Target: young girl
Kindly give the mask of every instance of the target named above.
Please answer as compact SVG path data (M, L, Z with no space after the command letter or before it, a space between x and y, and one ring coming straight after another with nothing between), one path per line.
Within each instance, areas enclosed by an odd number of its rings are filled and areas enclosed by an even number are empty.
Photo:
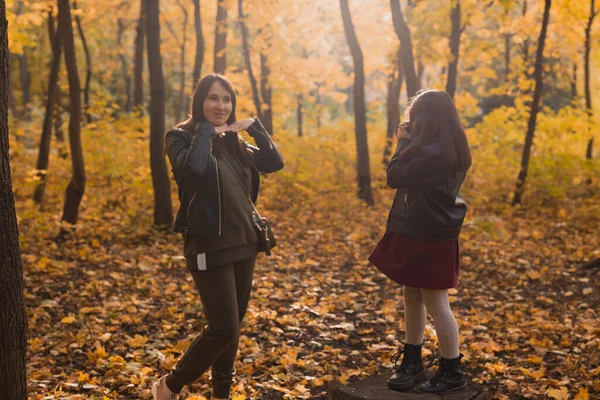
M258 195L260 177L258 172L268 173L284 168L281 155L260 121L252 119L236 121L236 95L230 83L223 75L209 74L199 82L194 92L191 108L191 117L166 134L166 150L178 186L181 205L177 214L174 230L183 234L184 255L200 297L208 325L190 344L172 372L156 381L152 386L154 400L173 400L184 386L197 380L203 373L212 367L213 400L229 399L239 338L240 326L248 306L259 239L254 226L253 205ZM252 146L241 139L237 133L244 129L252 136L258 147Z
M414 386L417 391L427 393L439 393L466 388L466 383L460 368L459 335L458 326L449 304L448 289L456 286L459 268L459 247L457 241L466 212L466 204L458 192L471 164L471 157L467 139L452 98L445 91L427 90L419 93L411 102L405 113L405 122L398 127L399 145L387 168L387 184L397 191L387 222L386 232L369 258L376 267L391 279L403 286L405 309L404 315L406 336L404 349L391 358L396 363L402 355L402 361L386 384L395 390L408 390ZM436 376L426 382L418 384L426 379L421 353L427 312L432 316L438 339L441 358Z

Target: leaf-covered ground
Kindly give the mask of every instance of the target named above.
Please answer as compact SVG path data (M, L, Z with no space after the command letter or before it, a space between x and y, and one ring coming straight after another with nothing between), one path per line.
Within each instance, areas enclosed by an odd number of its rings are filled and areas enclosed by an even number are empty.
M31 399L74 398L149 399L151 382L171 367L204 322L198 296L183 263L180 236L143 227L149 220L150 210L124 218L124 211L106 201L106 208L85 214L75 237L59 244L50 239L54 224L21 217L22 242L29 327L28 381ZM369 209L354 199L354 187L345 185L318 191L280 177L267 178L260 205L274 223L280 245L272 258L259 258L250 308L243 327L233 399L323 398L331 380L351 381L389 370L389 358L403 340L401 289L368 263L367 257L381 235L392 194L379 175L374 185L378 205ZM568 211L513 210L506 208L471 209L461 240L462 262L458 289L452 291L452 304L460 325L467 374L472 381L488 387L491 398L597 398L600 394L599 275L577 268L580 263L598 254L599 205L590 200L572 203ZM211 398L206 376L185 392L187 399ZM434 328L428 324L425 347L427 354L436 352ZM35 227L48 226L47 231L35 231Z
M147 120L126 119L101 121L82 132L86 158L87 185L76 232L66 241L56 243L64 191L70 175L70 160L52 156L43 211L33 204L35 152L29 149L37 143L37 124L13 129L21 139L11 141L11 165L20 227L25 279L25 298L29 320L28 347L28 379L30 399L150 399L150 383L170 369L190 341L205 325L199 299L183 261L181 239L177 234L152 229L152 191L148 161ZM285 169L264 179L258 206L273 222L279 245L272 257L259 257L250 306L242 331L233 399L282 399L323 398L331 380L351 381L390 370L389 358L403 341L402 290L366 261L382 233L394 192L386 187L384 171L378 159L383 149L383 135L372 135L372 170L375 207L368 208L356 199L353 125L348 122L300 139L288 134L275 137L287 163ZM579 264L600 257L598 186L599 176L592 174L568 186L572 196L550 191L543 179L532 179L527 187L524 209L506 206L507 186L496 186L506 169L491 169L477 149L474 166L463 192L471 208L461 236L461 276L451 299L461 329L465 368L470 380L487 388L492 399L591 399L600 398L600 272L580 269ZM211 398L207 375L185 392L187 399ZM435 331L428 324L425 346L428 358L436 352ZM172 187L175 208L177 190Z

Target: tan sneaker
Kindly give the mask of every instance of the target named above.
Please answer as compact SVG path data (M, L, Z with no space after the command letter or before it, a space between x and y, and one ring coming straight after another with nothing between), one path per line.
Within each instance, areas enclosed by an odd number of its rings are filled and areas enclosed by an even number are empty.
M178 395L174 393L167 387L166 382L166 376L167 375L163 376L153 383L151 389L154 400L177 400Z

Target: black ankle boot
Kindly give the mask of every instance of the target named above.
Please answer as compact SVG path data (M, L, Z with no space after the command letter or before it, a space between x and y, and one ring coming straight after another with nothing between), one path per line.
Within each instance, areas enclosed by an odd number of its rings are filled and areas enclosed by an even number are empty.
M422 345L418 345L405 344L404 349L392 356L391 360L394 364L395 373L387 380L387 384L390 389L402 391L410 389L417 383L425 380L426 376L421 354ZM402 361L398 367L397 362L403 354Z
M416 391L424 393L435 393L448 392L466 389L467 385L460 367L460 361L463 356L462 352L457 358L452 359L438 358L436 357L432 363L428 367L434 365L436 361L439 361L439 368L435 376L428 381L416 387Z

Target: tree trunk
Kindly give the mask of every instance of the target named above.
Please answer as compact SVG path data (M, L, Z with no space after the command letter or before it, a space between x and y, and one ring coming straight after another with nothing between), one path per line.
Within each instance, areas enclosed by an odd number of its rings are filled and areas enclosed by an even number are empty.
M504 53L505 71L505 83L508 84L509 82L509 78L511 70L510 66L511 60L512 36L508 31L504 36L505 54ZM507 6L505 9L505 20L510 18L509 13L509 9ZM506 27L506 21L505 24Z
M354 103L355 131L357 151L358 193L358 197L369 205L374 204L371 188L370 173L370 167L367 136L366 119L366 112L364 86L365 82L364 71L364 63L362 51L354 30L349 7L348 0L340 0L340 5L344 28L345 33L350 50L354 63L354 84L353 91Z
M322 82L316 82L315 85L316 85L315 104L316 120L317 130L320 130L321 126L321 117L322 107L321 94L320 89L323 84Z
M461 17L460 0L453 0L452 3L453 4L451 12L451 31L449 43L450 51L450 58L448 68L448 75L447 80L446 91L453 99L456 90L457 70L459 56L461 29Z
M0 305L0 354L0 392L3 398L14 400L27 400L26 371L26 344L27 322L23 294L23 270L19 242L19 236L11 177L9 158L8 101L8 79L9 59L6 11L5 1L1 0L0 5L0 227L0 255Z
M573 67L571 79L571 103L575 102L578 96L577 87L577 69L578 71L577 63L575 60L573 63Z
M143 77L144 55L145 18L145 0L140 0L140 13L136 30L135 48L134 57L134 83L133 106L136 108L143 107Z
M303 95L299 93L298 95L297 93L297 127L298 137L302 137L303 135Z
M530 115L528 123L528 128L522 156L521 168L519 173L515 191L515 195L513 201L513 205L520 204L522 197L528 169L530 154L535 132L537 115L540 108L540 103L543 87L543 54L550 14L551 0L545 0L545 5L541 30L538 42L538 46L536 54L535 68L534 72L535 86Z
M69 125L69 141L71 153L72 167L72 178L67 188L63 212L62 221L75 225L77 223L80 203L84 193L85 185L85 171L83 154L80 135L81 113L81 90L76 60L72 23L69 0L58 0L58 22L61 27L61 36L62 38L69 85L69 108L70 112ZM60 237L67 233L63 228L58 236Z
M258 88L258 84L253 72L250 54L249 43L249 32L245 22L246 21L246 17L243 12L243 0L238 0L238 16L242 39L242 47L244 59L248 73L251 86L253 102L257 111L257 115L259 119L263 120L262 108Z
M227 13L226 0L218 0L218 8L216 20L216 27L214 53L214 72L224 75L226 68L227 21Z
M260 55L261 77L261 92L262 102L261 106L263 107L262 114L263 120L261 120L263 123L265 128L270 135L274 135L273 126L272 101L272 89L269 80L270 75L271 71L268 65L268 60L265 54L261 51Z
M23 50L23 54L18 54L17 57L19 64L20 78L20 82L22 94L22 110L21 112L22 116L28 120L30 116L29 110L30 96L30 77L28 69L28 60L27 55L24 48Z
M529 58L529 53L530 41L529 36L528 34L523 42L522 47L523 57L525 69L525 74L529 77L527 70L528 70ZM522 16L525 17L527 13L528 9L528 0L524 0L523 3L522 12Z
M388 91L386 104L387 112L387 127L386 142L383 154L383 164L387 166L391 155L394 135L400 122L400 112L399 103L401 92L402 83L404 78L401 53L399 48L397 55L396 63L392 73L388 79Z
M14 94L13 74L12 70L11 55L12 55L9 50L8 63L8 69L7 73L8 79L8 106L12 113L13 117L17 117L17 112L15 99Z
M55 32L54 25L54 19L51 13L49 13L48 21L49 31L49 35L52 47L52 60L48 83L48 90L46 102L46 107L43 124L36 167L38 180L34 192L33 198L35 203L39 205L41 211L43 204L47 172L49 164L49 158L52 133L52 125L54 114L54 108L56 103L62 47L61 29L59 23Z
M415 70L410 30L404 18L401 7L400 0L390 0L393 22L395 31L401 44L400 50L402 55L402 59L406 84L407 96L409 98L413 97L419 89L420 84L417 78L417 74Z
M147 0L146 9L146 16L148 64L150 76L150 93L151 97L150 108L150 159L152 179L154 191L154 225L162 227L171 226L173 221L170 184L164 153L165 109L165 97L164 80L160 47L159 0Z
M91 57L84 34L82 28L81 21L79 15L75 14L75 19L77 27L82 43L84 51L86 62L86 77L84 89L84 112L88 123L92 122L91 121L91 117L88 111L89 109L89 99L90 83L92 74L91 63ZM77 4L76 0L73 0L73 9L76 10L77 8Z
M129 64L123 52L119 52L118 56L121 63L121 69L126 86L125 90L125 94L126 98L124 107L127 112L130 112L132 108L131 93L131 78L129 72ZM117 48L121 48L121 41L125 27L124 23L123 18L118 18L117 21L118 30L117 35ZM120 95L119 98L120 101Z
M205 48L202 27L200 0L193 0L194 4L194 16L196 35L196 55L194 64L193 75L193 83L192 90L194 90L199 80L200 80Z
M594 137L591 129L593 118L593 112L590 85L590 63L591 41L591 31L594 19L598 13L595 9L595 0L591 0L590 7L590 16L589 16L585 31L585 40L584 63L584 77L586 109L588 117L588 132L590 136L586 151L586 159L591 160L593 155L593 147Z
M186 82L185 67L185 59L186 49L187 35L188 13L186 9L179 0L177 2L181 9L183 14L183 24L182 28L183 34L181 45L180 62L180 89L179 93L178 106L175 114L176 116L176 121L181 121L181 113L183 112L185 105L185 86Z

